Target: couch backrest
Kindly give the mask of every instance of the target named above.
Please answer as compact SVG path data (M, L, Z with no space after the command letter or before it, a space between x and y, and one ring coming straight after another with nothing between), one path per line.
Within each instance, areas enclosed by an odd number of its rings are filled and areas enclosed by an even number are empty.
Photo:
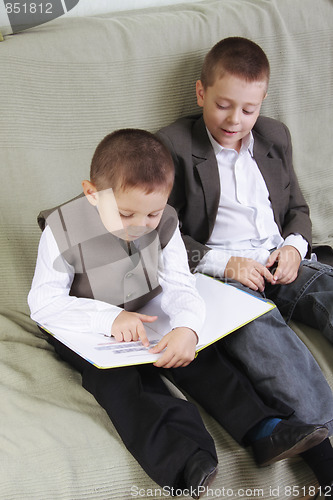
M314 240L318 243L332 243L332 126L332 41L333 9L330 0L208 0L198 3L126 12L87 18L60 19L49 24L6 38L0 45L0 160L2 191L0 212L1 268L0 308L5 311L12 309L28 314L26 299L32 279L40 233L35 219L39 211L58 204L78 194L81 189L81 180L88 177L91 157L96 144L109 132L120 127L138 127L154 131L181 116L198 110L195 99L195 82L199 75L204 55L215 42L227 36L238 35L251 38L263 47L270 59L272 72L269 94L262 113L284 120L290 128L294 141L294 160L303 190L311 208L314 225Z

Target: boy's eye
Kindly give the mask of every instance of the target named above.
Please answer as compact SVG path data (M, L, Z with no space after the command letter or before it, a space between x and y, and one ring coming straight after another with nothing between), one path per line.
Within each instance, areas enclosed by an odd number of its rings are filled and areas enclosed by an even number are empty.
M250 115L254 113L254 111L244 110L243 109L243 113L246 115Z
M124 214L120 213L120 216L123 218L130 218L134 215L132 214Z

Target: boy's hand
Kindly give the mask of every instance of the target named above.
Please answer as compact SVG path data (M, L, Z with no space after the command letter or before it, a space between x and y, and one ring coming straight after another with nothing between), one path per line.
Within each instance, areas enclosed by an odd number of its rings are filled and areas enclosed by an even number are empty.
M166 348L164 354L153 364L157 367L169 368L186 367L194 359L195 355L196 346L198 339L196 333L192 330L186 327L178 327L173 330L164 336L158 344L148 351L154 354L159 353Z
M271 268L277 262L277 266L275 271L273 274L273 284L288 284L294 281L298 275L298 271L301 261L301 256L297 249L290 245L286 245L274 251L267 260L266 267Z
M273 276L267 267L252 259L243 257L231 257L228 262L225 269L224 276L225 278L234 279L253 290L258 290L263 293L265 286L265 280L270 283L274 283Z
M150 316L134 312L122 311L113 322L111 330L111 335L118 341L125 341L127 342L132 341L136 341L140 339L143 345L147 347L149 346L149 343L143 323L146 322L154 322L157 318L157 316Z

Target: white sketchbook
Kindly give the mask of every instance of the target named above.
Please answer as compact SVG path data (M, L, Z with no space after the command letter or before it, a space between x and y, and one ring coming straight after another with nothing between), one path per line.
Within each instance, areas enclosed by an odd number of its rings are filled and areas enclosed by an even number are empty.
M159 295L138 311L150 315L158 315L156 322L144 324L149 341L150 347L143 346L141 341L133 342L117 342L113 338L98 334L89 334L49 332L60 341L81 356L99 368L110 368L155 362L162 354L150 354L148 349L157 343L167 333L171 330L169 318L161 309ZM197 346L197 352L236 330L274 308L274 304L207 276L200 274L196 274L196 286L206 305L206 316L204 325L200 335L200 340Z

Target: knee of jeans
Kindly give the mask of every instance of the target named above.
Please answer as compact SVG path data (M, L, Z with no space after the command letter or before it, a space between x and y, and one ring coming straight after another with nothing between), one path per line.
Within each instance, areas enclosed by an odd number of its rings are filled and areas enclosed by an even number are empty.
M302 261L300 269L304 268L308 268L314 271L324 273L333 276L333 267L327 264L322 263L318 261Z

